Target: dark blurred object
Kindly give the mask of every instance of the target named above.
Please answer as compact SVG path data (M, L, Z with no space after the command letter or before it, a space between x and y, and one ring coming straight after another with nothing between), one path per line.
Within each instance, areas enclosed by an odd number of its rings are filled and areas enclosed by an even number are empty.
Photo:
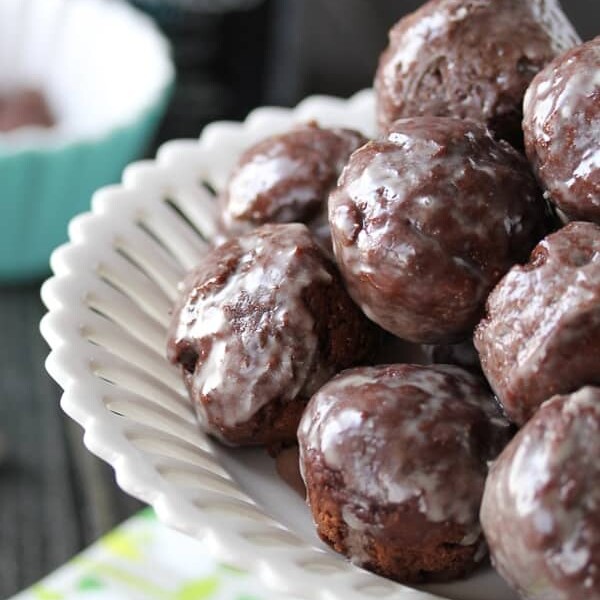
M159 135L160 140L181 137L196 137L207 123L219 119L242 119L249 110L262 103L265 84L265 63L269 36L270 14L268 0L130 0L132 4L152 15L171 41L178 74L175 95L170 109Z
M371 86L379 55L386 46L388 30L398 19L425 3L418 0L391 1L387 0L274 0L274 45L270 55L272 65L267 97L269 103L292 105L304 96L319 93L347 96L363 88ZM600 2L587 0L563 0L562 6L583 39L589 39L599 34L600 12Z
M275 104L293 105L304 96L319 93L347 96L361 89L371 86L379 54L387 44L387 31L402 16L418 8L423 3L418 0L405 0L401 2L391 2L387 0L274 0L274 40L271 56L276 69L272 70L267 93L269 102Z
M113 469L85 449L79 425L62 413L59 402L61 391L43 368L49 349L39 333L39 321L45 310L41 302L38 284L21 287L0 287L0 328L2 339L0 346L0 439L0 514L0 599L8 598L56 568L117 524L141 508L141 504L120 490L115 482Z
M31 89L15 91L7 95L0 95L0 132L7 132L24 127L31 126L48 128L54 124L54 120L50 110L42 93L36 90Z
M219 119L241 119L254 107L265 104L293 105L307 95L318 93L346 96L371 85L380 53L386 47L388 30L396 21L423 4L423 0L406 0L393 2L389 0L129 0L135 5L154 17L173 43L178 79L174 101L158 140L179 137L195 137L208 122ZM600 3L583 0L565 0L562 5L582 37L587 39L597 34L600 20Z
M304 499L306 496L306 489L300 472L299 457L299 450L297 445L285 448L279 451L276 456L276 469L278 474L283 481Z

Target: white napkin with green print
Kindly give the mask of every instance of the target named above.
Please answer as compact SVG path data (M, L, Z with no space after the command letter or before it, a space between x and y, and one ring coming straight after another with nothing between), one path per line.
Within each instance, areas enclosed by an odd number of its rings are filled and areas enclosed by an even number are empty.
M215 561L204 552L200 542L168 528L159 523L151 509L146 509L104 537L70 562L28 590L16 596L13 600L269 600L273 598L253 576Z

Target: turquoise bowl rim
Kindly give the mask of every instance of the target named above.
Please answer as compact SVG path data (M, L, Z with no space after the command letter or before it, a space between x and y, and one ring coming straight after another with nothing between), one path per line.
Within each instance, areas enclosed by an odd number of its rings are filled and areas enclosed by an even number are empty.
M166 111L175 87L176 75L168 42L163 37L169 58L169 68L164 82L143 109L133 118L98 134L69 139L44 141L38 146L28 141L11 148L0 143L0 238L9 233L4 226L25 228L30 231L36 248L27 247L28 255L24 257L23 245L7 243L0 239L0 285L25 283L40 279L50 272L49 257L54 248L67 240L68 223L73 216L89 208L93 192L97 189L117 182L126 166L131 162L143 157L143 153L159 125ZM78 168L75 160L68 166L69 158L90 158L94 153L106 157L108 162L112 159L107 171L89 183L81 182L86 190L83 196L69 199L59 210L62 216L48 227L25 207L21 211L17 208L13 216L5 217L11 210L12 197L7 198L3 186L3 167L12 176L35 177L27 163L35 162L40 172L52 169L53 165L67 164L67 171L76 174Z
M38 145L33 142L27 142L19 143L16 148L5 144L0 139L0 165L2 160L18 158L26 154L39 155L52 155L65 151L69 151L77 147L88 147L95 146L108 140L137 125L146 119L151 119L154 112L159 112L159 117L163 116L175 88L176 78L174 67L173 66L168 75L169 79L160 89L155 96L133 119L113 126L105 131L85 136L67 138L59 140L43 141Z

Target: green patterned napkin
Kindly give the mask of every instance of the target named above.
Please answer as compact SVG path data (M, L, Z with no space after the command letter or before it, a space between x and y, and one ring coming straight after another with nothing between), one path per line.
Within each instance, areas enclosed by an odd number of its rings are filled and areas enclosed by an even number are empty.
M104 537L84 552L38 584L17 596L13 600L265 600L273 598L254 577L237 569L217 562L207 555L200 542L161 525L151 509L146 509Z

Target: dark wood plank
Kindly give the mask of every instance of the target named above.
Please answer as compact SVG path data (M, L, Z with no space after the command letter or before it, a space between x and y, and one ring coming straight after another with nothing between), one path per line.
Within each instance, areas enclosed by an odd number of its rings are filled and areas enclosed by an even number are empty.
M141 506L135 501L125 496L116 486L112 470L90 454L83 446L81 429L61 413L59 405L60 390L46 374L43 366L48 350L38 331L38 323L44 311L37 286L0 290L0 433L6 441L7 455L0 467L0 598L6 597L29 585L61 564Z

